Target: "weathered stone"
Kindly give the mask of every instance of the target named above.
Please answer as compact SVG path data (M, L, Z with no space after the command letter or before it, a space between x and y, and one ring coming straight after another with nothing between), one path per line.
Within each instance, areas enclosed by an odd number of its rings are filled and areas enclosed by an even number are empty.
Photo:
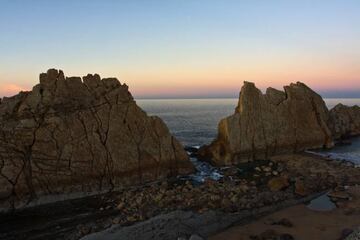
M339 199L349 199L350 197L348 193L343 191L332 191L327 194L327 195L332 198Z
M77 77L67 78L62 71L51 69L46 73L40 74L40 84L36 85L31 92L22 92L12 98L4 98L0 105L0 174L0 209L14 208L43 201L53 201L62 198L70 198L72 194L92 193L105 191L120 187L139 184L149 181L191 172L193 168L181 144L170 134L168 129L160 118L147 115L136 103L130 93L126 84L122 84L115 78L101 79L99 75L88 75L82 79Z
M343 138L360 135L360 106L355 106L349 107L342 104L339 104L329 111L329 120L328 124L331 131L335 139Z
M304 181L300 179L296 179L295 184L295 192L297 195L304 196L308 195L309 193L306 189Z
M113 219L112 222L114 224L119 224L121 221L122 220L118 217L117 217Z
M91 229L89 226L82 225L78 225L77 228L79 232L80 235L82 236L86 235L90 233Z
M201 158L211 160L218 165L230 165L236 163L258 159L265 159L270 156L282 153L288 153L299 152L307 149L327 147L333 146L331 133L327 125L328 119L328 110L324 102L320 96L304 84L299 82L284 87L284 92L269 88L264 95L253 83L245 82L240 93L239 102L234 115L228 117L220 121L218 128L218 136L209 146L205 146L200 149L198 153Z
M284 189L289 186L289 183L287 178L282 176L278 177L275 177L269 180L268 185L269 189L272 191L279 191Z

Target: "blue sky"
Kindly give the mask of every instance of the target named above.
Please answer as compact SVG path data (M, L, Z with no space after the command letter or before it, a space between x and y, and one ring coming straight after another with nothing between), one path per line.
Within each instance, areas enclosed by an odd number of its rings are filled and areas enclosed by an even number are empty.
M253 81L262 89L270 85L278 88L293 81L302 81L327 96L340 97L360 97L360 1L279 1L229 1L194 0L152 1L80 1L49 1L40 0L34 1L0 0L0 95L10 95L19 89L30 89L38 80L38 74L50 68L60 68L69 76L96 72L105 77L114 76L127 83L136 97L153 97L236 96L244 80Z

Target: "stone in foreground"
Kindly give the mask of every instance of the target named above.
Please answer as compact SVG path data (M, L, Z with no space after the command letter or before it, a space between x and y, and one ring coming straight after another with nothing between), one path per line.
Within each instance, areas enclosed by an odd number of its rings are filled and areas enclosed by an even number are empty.
M51 69L44 73L40 74L40 84L36 85L31 92L22 92L13 97L3 99L0 104L0 209L5 210L36 204L47 201L53 201L89 193L94 193L106 191L121 187L140 184L149 181L192 172L193 168L182 146L169 132L167 127L160 118L149 116L137 106L126 85L113 78L101 79L99 75L88 75L82 78L78 77L65 77L62 71Z
M257 159L266 159L271 156L284 153L291 153L303 151L309 149L328 147L333 147L332 133L327 125L329 115L328 110L321 96L316 93L304 84L300 82L283 87L285 91L280 91L269 87L264 95L253 83L245 82L241 90L238 105L234 114L220 121L218 128L218 137L208 146L202 147L199 151L200 158L210 160L217 165L229 165Z

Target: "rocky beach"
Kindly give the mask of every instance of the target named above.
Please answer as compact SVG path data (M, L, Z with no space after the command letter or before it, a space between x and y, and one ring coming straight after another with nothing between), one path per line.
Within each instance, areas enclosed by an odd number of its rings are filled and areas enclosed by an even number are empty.
M345 239L355 234L359 226L360 208L359 199L360 169L357 164L347 161L335 160L317 152L318 149L329 149L337 145L350 143L360 132L360 108L356 106L350 107L340 104L329 110L321 96L301 82L285 86L283 92L270 87L264 95L253 83L244 82L234 114L220 121L217 136L212 142L199 148L191 146L184 147L160 118L149 115L137 105L126 85L113 78L101 78L97 74L80 77L66 77L61 70L51 69L40 75L39 83L30 92L22 92L13 97L2 99L0 103L0 203L2 212L0 218L0 239L82 239L86 240L105 239L325 239ZM305 226L308 219L316 219L324 225L313 224L313 232L306 233ZM325 197L329 199L312 208L312 202ZM326 204L333 204L332 208L319 213ZM335 228L330 227L338 222L342 222Z

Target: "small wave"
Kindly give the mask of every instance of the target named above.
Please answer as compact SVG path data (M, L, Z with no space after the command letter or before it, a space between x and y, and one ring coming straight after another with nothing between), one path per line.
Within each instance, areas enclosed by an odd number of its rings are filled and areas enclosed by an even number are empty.
M220 180L223 176L219 171L218 169L212 166L208 163L200 161L196 158L190 158L190 159L194 166L197 171L195 174L190 175L190 177L194 180L198 182L204 182L207 178L210 179L217 181Z
M360 154L356 153L346 153L328 152L322 152L310 151L306 151L306 152L320 156L328 158L335 160L344 161L348 161L353 163L357 165L360 165Z

